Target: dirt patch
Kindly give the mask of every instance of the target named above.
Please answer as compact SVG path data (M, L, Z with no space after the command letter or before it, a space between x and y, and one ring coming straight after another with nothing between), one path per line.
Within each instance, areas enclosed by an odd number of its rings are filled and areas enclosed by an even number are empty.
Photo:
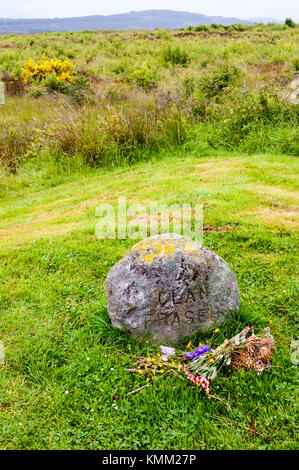
M274 199L273 199L269 201L262 201L262 204L274 208L282 209L285 212L292 212L296 213L299 212L299 207L295 206L296 207L289 206Z
M281 74L285 66L283 63L264 63L256 65L255 69L258 73L265 74L269 74L267 73L273 74L273 73L277 74Z
M150 214L142 214L136 217L133 216L128 218L135 221L133 223L139 226L155 227L156 224L159 224L161 228L165 227L169 228L169 225L173 223L178 223L180 226L182 219L182 212L180 208L176 210L167 210ZM206 233L226 233L224 232L235 230L236 226L228 225L212 227L209 223L203 226L203 232ZM195 217L194 209L191 213L192 217Z
M12 45L6 44L4 44L0 46L2 47L0 48L5 49L12 49L19 48L19 46Z
M299 230L299 225L298 210L291 210L292 208L277 210L277 208L274 209L269 207L258 207L249 212L248 211L248 215L253 216L254 219L259 221L268 226L278 228L282 228L282 227L294 230Z
M210 36L230 37L229 38L233 37L233 34L229 32L225 31L200 31L198 32L188 31L186 32L181 32L174 34L174 37L178 38L189 37L197 37L206 38Z
M296 204L299 198L299 191L283 189L283 188L277 186L267 185L245 184L243 189L247 189L247 190L252 192L257 195L266 196L270 196L272 200L275 200L280 197L289 199L295 202L295 204Z
M0 243L1 249L11 250L20 247L24 246L25 243L33 243L38 240L51 237L56 237L78 229L82 226L81 222L70 222L72 223L67 223L51 225L35 229L29 232L24 232L23 227L19 227L19 231L16 233L10 233L10 236L5 239L5 243L1 247L2 243ZM19 241L22 238L22 242L15 240L17 236Z
M224 232L235 230L236 228L235 226L227 225L223 226L213 227L210 225L208 224L203 226L203 232L206 233L226 233Z
M85 205L72 210L70 210L55 212L51 214L47 213L43 214L37 218L29 222L19 223L12 226L4 229L0 229L0 238L3 233L3 235L14 232L17 233L21 230L22 231L26 229L24 228L40 224L45 222L46 223L55 219L66 216L74 214L81 214L87 211L90 207ZM56 222L59 223L59 220Z
M194 166L194 170L198 171L201 176L206 176L210 175L212 176L219 175L224 173L228 173L235 172L236 168L240 174L241 171L242 166L245 168L246 163L242 160L222 160L215 162L210 162L210 161L198 164Z

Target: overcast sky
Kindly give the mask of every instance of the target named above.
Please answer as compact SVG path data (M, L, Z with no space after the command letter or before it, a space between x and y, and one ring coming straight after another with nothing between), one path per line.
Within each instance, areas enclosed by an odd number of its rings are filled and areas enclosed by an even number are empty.
M294 20L299 21L299 0L241 0L170 0L109 0L109 1L97 0L0 0L0 17L5 18L38 18L78 16L100 14L105 15L126 12L134 10L163 9L167 9L200 13L208 15L216 15L229 17L234 16L242 19L246 19L252 17L269 17L277 19L284 19L291 16Z

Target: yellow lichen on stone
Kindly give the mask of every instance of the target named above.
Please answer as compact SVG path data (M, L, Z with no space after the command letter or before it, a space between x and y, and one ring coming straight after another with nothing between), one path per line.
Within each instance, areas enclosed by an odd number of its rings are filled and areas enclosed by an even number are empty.
M178 238L168 238L160 238L154 239L152 238L146 239L136 244L127 254L128 256L134 253L138 253L138 257L136 261L136 265L137 264L142 261L148 263L150 263L158 259L166 257L173 257L173 253L177 250L182 251L189 255L199 255L200 253L197 244L191 240L185 237Z

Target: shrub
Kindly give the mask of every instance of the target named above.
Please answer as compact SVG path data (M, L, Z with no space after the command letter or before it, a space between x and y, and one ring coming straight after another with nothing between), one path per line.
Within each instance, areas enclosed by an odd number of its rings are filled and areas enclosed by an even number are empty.
M173 46L168 46L167 48L163 50L162 55L163 62L166 64L181 65L186 66L190 60L187 52L179 47L180 46L171 47Z
M122 75L123 74L127 71L127 67L126 63L121 62L119 63L113 64L111 68L112 72L118 75Z
M38 98L46 93L46 90L44 86L39 83L33 83L30 87L29 91L29 95L33 97L34 98Z
M295 28L296 27L296 23L290 18L286 18L285 23L285 25L291 28Z
M242 151L249 153L261 152L282 153L290 155L299 156L299 140L298 131L294 128L284 124L280 127L275 128L271 125L266 125L259 128L253 128L242 140L238 148Z
M232 109L232 103L225 110L217 111L209 119L213 123L215 131L213 138L210 142L215 148L225 148L230 149L237 148L252 149L253 151L266 149L269 142L269 136L275 127L276 132L278 128L287 124L295 128L298 123L298 110L295 105L291 105L283 101L280 97L270 93L264 92L258 95L239 97ZM273 147L278 147L283 148L284 134L282 133L276 141L272 139ZM294 153L295 143L295 132L293 138L289 140L287 147L293 148L292 153ZM268 133L265 131L269 129Z
M131 71L129 79L131 79L140 87L146 90L152 89L153 88L157 86L158 78L159 78L157 70L146 63L137 66Z
M299 58L295 58L292 65L293 65L294 70L297 72L299 72Z
M116 105L114 104L124 103L128 98L128 90L124 87L120 88L114 85L115 86L111 86L105 91L104 96L105 100L110 104Z
M70 96L74 104L79 105L92 98L92 94L90 86L90 82L88 77L82 73L75 74L75 66L68 60L61 61L57 59L50 59L49 61L44 53L40 62L35 62L31 59L26 63L22 71L22 78L24 83L28 83L29 87L29 92L32 97L39 97L46 92L53 93L61 93Z
M206 99L204 95L201 91L202 90L196 90L192 96L190 100L190 107L192 116L196 118L196 119L200 119L202 120L206 118L207 114L207 104Z
M94 99L94 93L91 87L89 77L83 74L78 74L75 81L72 82L67 85L67 93L71 97L74 104L79 105L89 102L89 103L93 103Z
M190 96L195 90L195 80L194 76L188 75L182 81L183 88L185 96Z
M168 31L162 30L157 32L157 37L161 39L168 40L171 38L171 37Z
M30 58L26 63L22 71L22 77L25 83L33 81L41 81L45 79L49 76L54 76L57 82L71 82L75 79L74 72L74 65L68 60L61 61L57 59L48 59L45 53L44 53L40 62L35 62Z
M299 134L298 127L292 127L288 125L284 125L286 126L279 127L273 131L272 127L269 131L269 139L272 145L272 148L277 149L281 153L290 155L299 156Z
M234 25L230 25L230 31L235 31L242 32L246 30L246 29L245 25L241 24L232 24Z
M206 25L198 25L194 27L194 30L197 31L209 31L209 27Z
M43 82L43 86L45 87L47 91L51 92L58 91L56 92L66 93L67 89L67 87L66 82L60 81L58 80L56 75L54 74L56 73L50 73L52 74L47 74Z
M209 98L217 97L227 86L233 85L240 74L240 72L238 68L234 66L229 66L228 65L219 67L211 73L207 73L202 77L201 82L201 89L205 95Z

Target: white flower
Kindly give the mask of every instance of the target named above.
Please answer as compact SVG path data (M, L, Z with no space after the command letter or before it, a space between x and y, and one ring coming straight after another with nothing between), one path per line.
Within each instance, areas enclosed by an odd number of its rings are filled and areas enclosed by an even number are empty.
M169 356L175 356L175 348L168 347L161 345L160 346L160 350L161 348L162 355L161 357L162 361L167 361Z
M67 390L63 393L68 394L69 394L69 391Z
M112 367L109 369L112 371L115 369Z
M213 370L211 377L210 375L210 380L214 380L215 379L217 375L217 370L215 366L212 370Z
M91 360L90 359L90 357L87 357L87 361Z

